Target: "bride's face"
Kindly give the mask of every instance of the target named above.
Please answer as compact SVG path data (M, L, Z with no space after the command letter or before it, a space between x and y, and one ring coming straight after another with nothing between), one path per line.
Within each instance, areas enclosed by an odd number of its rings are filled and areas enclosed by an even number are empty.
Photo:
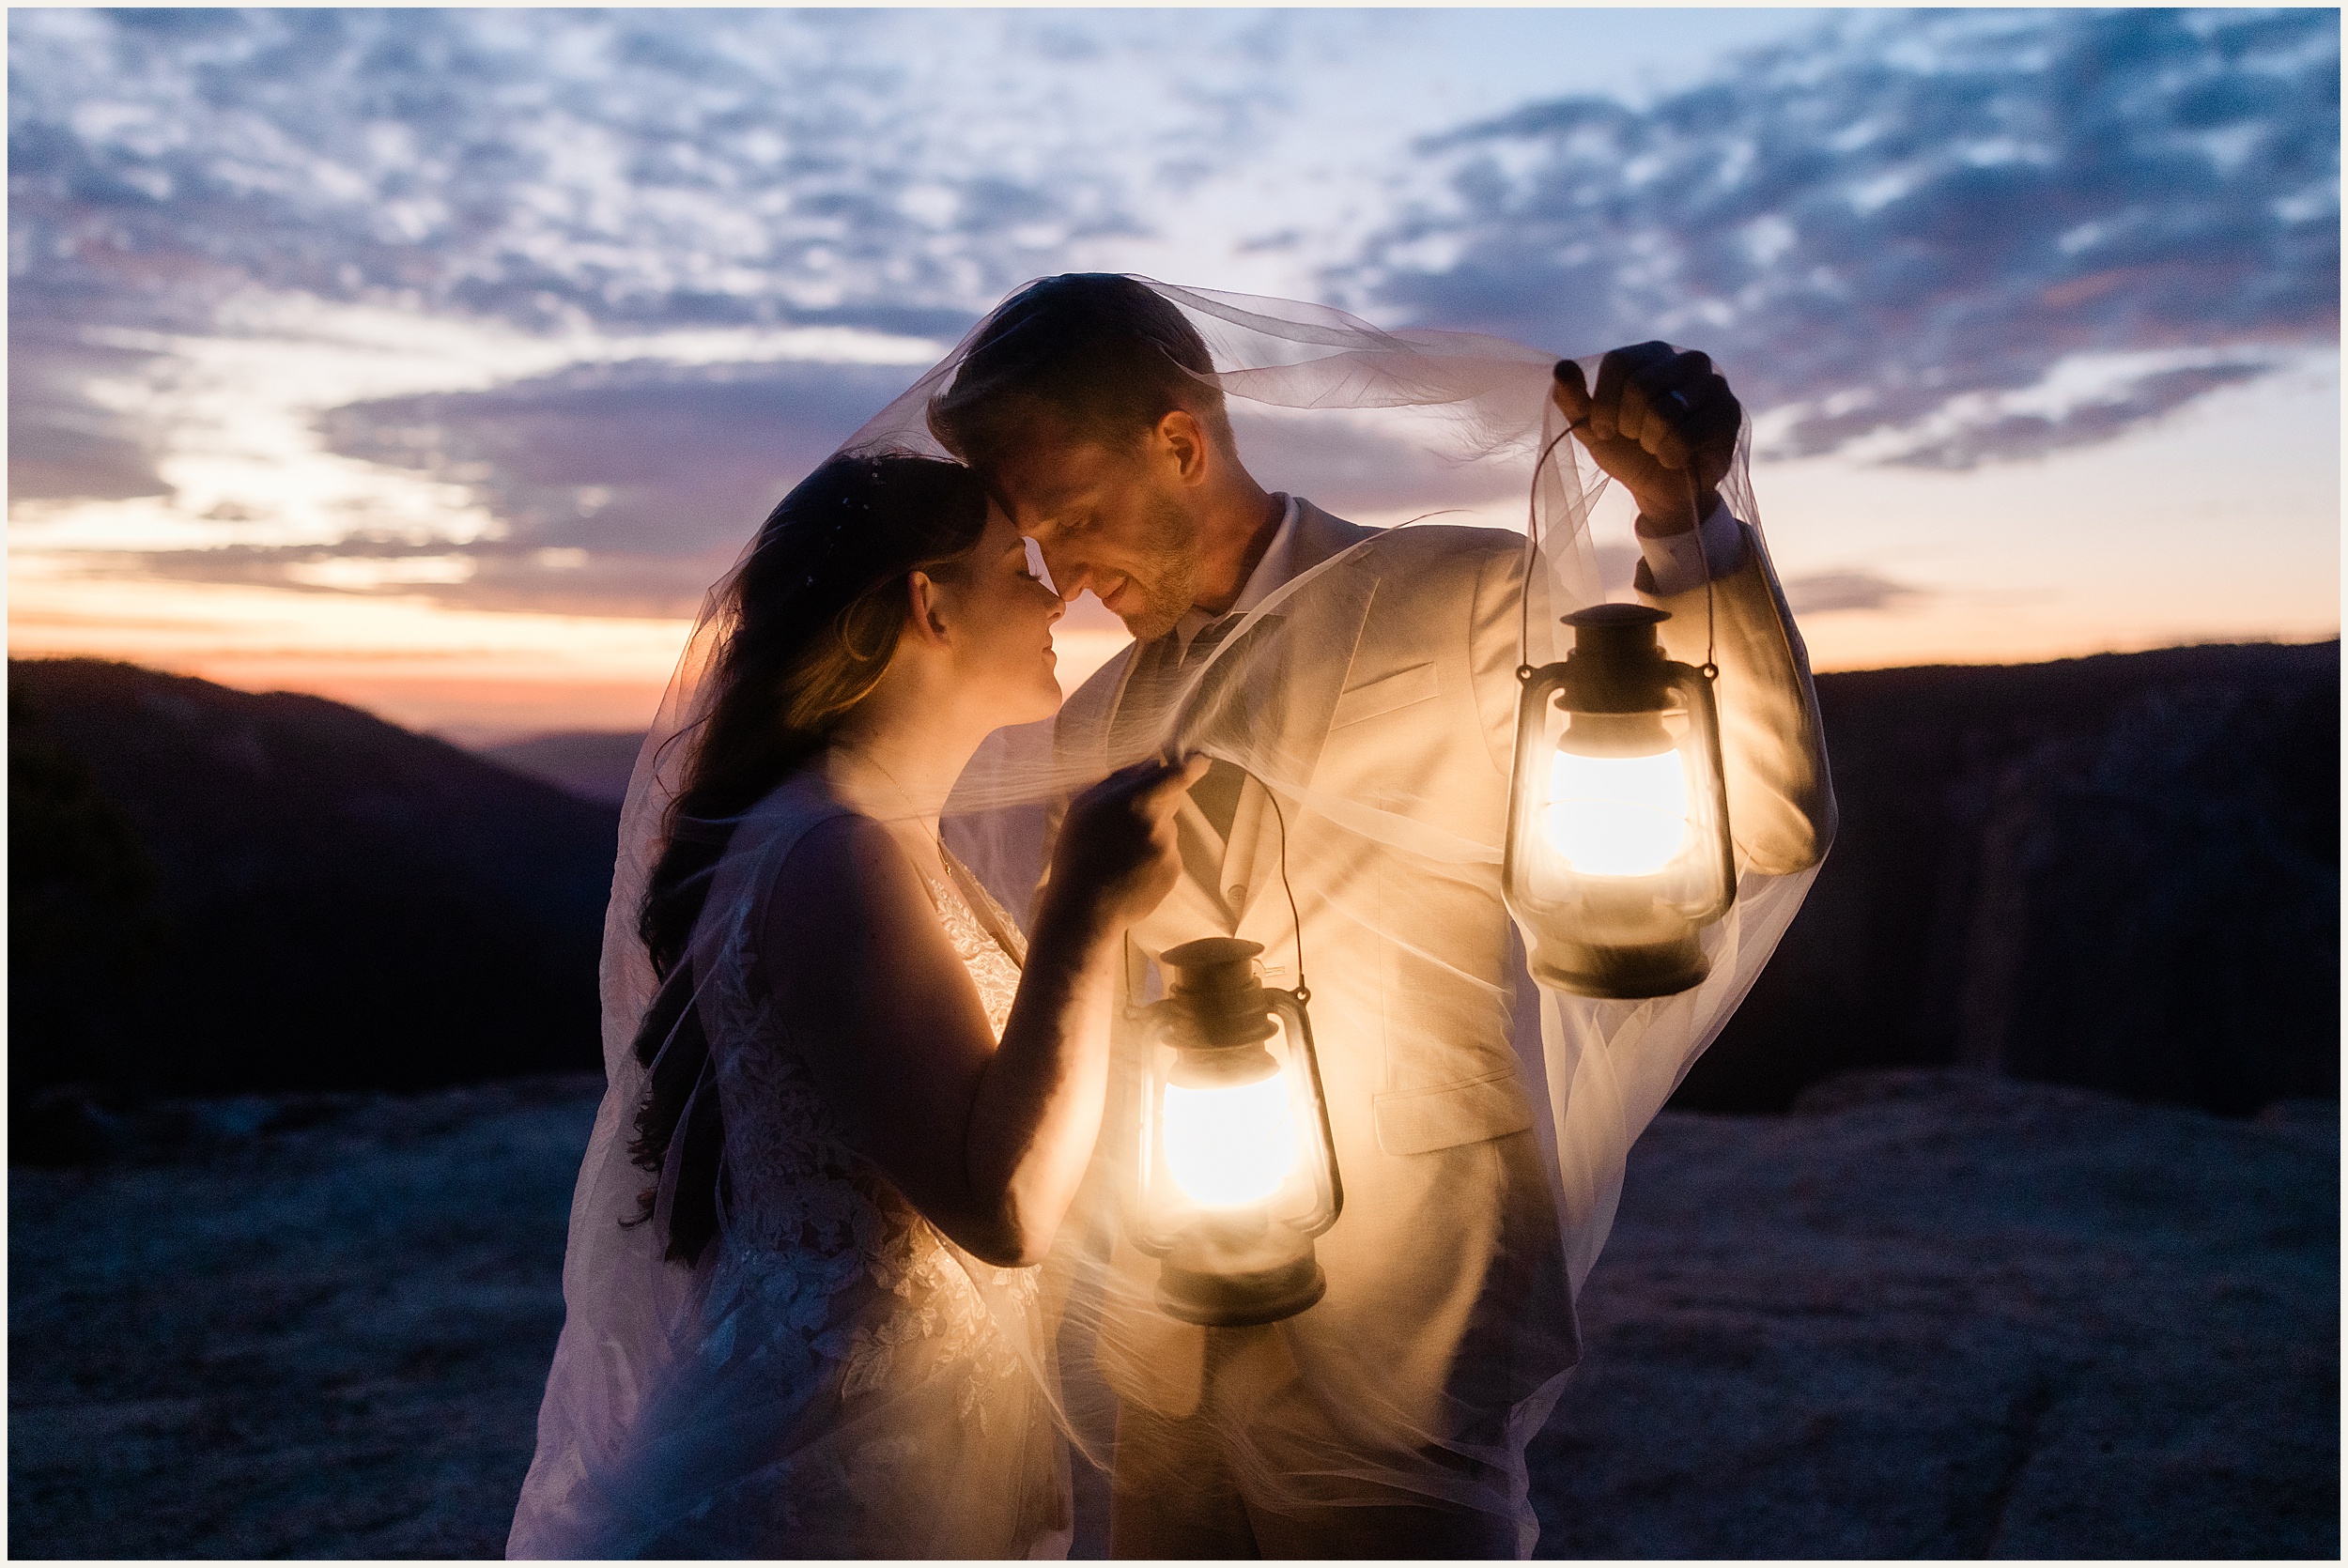
M1030 722L1054 715L1060 701L1051 628L1065 609L1059 596L1030 572L1027 542L999 509L991 507L984 532L948 584L948 619L953 662L964 697L981 708L996 726Z

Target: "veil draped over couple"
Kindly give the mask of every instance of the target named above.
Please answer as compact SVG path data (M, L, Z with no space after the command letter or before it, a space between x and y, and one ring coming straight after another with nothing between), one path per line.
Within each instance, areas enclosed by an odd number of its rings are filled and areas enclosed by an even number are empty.
M1110 1550L1134 1556L1523 1556L1535 1543L1524 1456L1580 1358L1574 1301L1612 1224L1629 1147L1743 997L1800 904L1833 832L1810 669L1759 534L1740 405L1704 356L1651 343L1577 361L1484 335L1377 329L1334 309L1074 274L1025 287L782 500L706 603L629 785L602 961L606 1093L575 1192L564 1280L567 1312L508 1549L511 1556L1065 1556L1074 1536L1073 1462L1108 1476ZM1609 481L1638 503L1636 589L1671 658L1714 668L1737 898L1701 937L1709 973L1694 988L1647 1001L1601 1000L1534 986L1501 887L1521 670L1565 656L1564 615L1601 599L1590 505ZM1160 1259L1135 1240L1147 1005L1165 990L1164 953L1205 936L1257 943L1264 985L1305 989L1343 1208L1315 1245L1326 1293L1278 1322L1203 1328L1160 1306ZM1063 599L1090 588L1136 638L1061 704L1050 644ZM1291 489L1308 482L1384 509L1381 528L1343 520ZM1518 529L1444 521L1471 508L1513 510Z

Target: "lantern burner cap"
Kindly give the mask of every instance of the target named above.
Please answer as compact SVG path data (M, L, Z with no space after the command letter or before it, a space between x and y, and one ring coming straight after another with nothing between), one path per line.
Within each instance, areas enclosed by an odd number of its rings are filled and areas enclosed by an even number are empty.
M1233 937L1208 937L1190 942L1164 951L1160 961L1174 973L1168 990L1190 994L1214 994L1260 990L1254 961L1264 950L1259 944Z
M1167 996L1189 1015L1189 1043L1207 1048L1253 1045L1276 1032L1269 1011L1270 1005L1254 961L1263 950L1259 944L1231 937L1208 937L1164 951L1160 961L1171 973Z
M1577 628L1589 627L1653 625L1670 618L1670 612L1643 604L1609 601L1586 606L1563 617L1563 622Z
M1608 602L1588 606L1561 618L1563 623L1575 628L1574 653L1586 653L1601 658L1639 657L1661 653L1655 627L1670 617L1670 613L1643 604Z

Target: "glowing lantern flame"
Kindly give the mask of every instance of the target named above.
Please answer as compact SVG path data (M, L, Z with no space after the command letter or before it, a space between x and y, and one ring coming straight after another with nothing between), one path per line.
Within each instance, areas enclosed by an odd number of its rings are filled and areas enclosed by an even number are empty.
M1173 1181L1192 1202L1204 1208L1234 1208L1267 1202L1282 1191L1296 1162L1297 1147L1287 1084L1277 1068L1269 1066L1265 1076L1249 1083L1199 1088L1168 1084L1165 1089L1164 1133L1166 1157Z
M1634 1000L1684 993L1711 973L1704 934L1733 904L1737 885L1712 669L1668 659L1656 629L1669 615L1648 606L1608 603L1585 607L1564 619L1574 631L1573 648L1563 662L1520 669L1521 691L1502 888L1527 941L1530 973L1543 986L1598 999Z
M1542 815L1546 838L1572 870L1585 876L1624 878L1653 875L1664 869L1684 852L1690 838L1688 788L1683 764L1676 750L1642 757L1594 757L1578 755L1561 748L1553 752L1548 807Z

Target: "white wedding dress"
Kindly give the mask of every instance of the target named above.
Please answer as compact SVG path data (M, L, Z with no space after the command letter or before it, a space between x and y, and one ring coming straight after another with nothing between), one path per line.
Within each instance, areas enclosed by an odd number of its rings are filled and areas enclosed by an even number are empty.
M509 1557L1063 1557L1073 1521L1065 1448L1054 1424L1037 1268L995 1268L956 1247L848 1146L806 1063L830 1044L793 1026L789 956L755 948L766 899L793 896L784 860L810 828L847 811L805 775L775 791L737 827L693 940L702 1010L725 1124L723 1230L694 1269L658 1261L655 1224L621 1227L624 1146L642 1074L616 1075L580 1184L565 1284L569 1312L540 1420L539 1448L517 1508ZM969 897L924 874L938 916L999 1036L1018 986L1016 930L973 881Z

